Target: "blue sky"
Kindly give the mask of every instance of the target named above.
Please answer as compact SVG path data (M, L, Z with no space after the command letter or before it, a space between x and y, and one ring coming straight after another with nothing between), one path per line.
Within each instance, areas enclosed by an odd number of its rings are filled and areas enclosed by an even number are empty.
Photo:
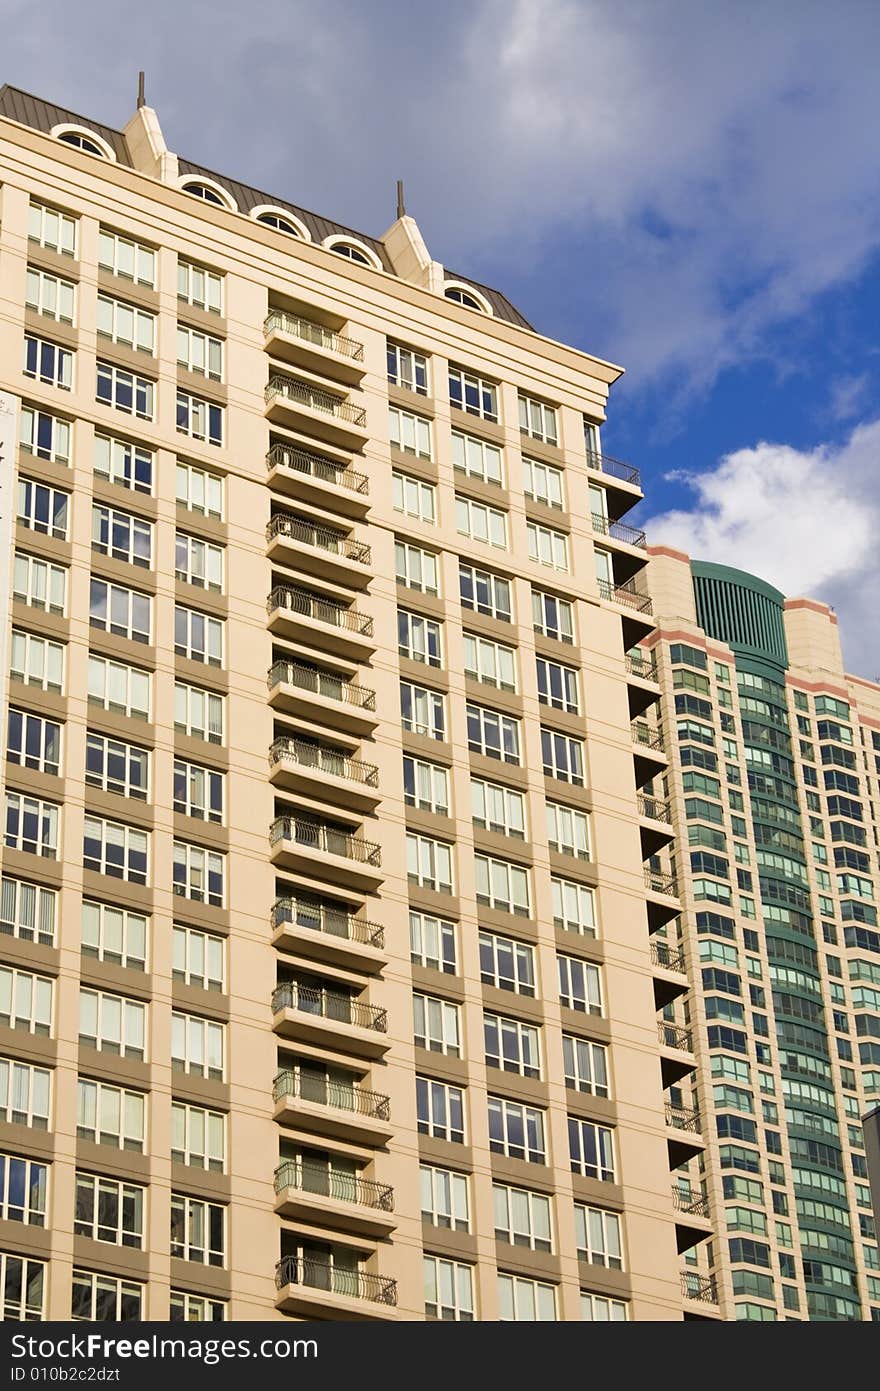
M224 0L152 1L147 23L143 7L6 0L1 78L110 124L124 124L134 105L138 67L146 68L148 102L157 109L169 146L182 154L378 236L394 218L395 179L405 178L407 202L437 260L504 289L541 331L626 366L627 374L612 394L605 448L641 466L647 496L638 513L652 537L758 572L790 593L811 593L838 608L850 669L870 677L880 675L880 489L880 344L880 161L877 150L880 7L872 0L629 0L368 0L269 0L255 8Z

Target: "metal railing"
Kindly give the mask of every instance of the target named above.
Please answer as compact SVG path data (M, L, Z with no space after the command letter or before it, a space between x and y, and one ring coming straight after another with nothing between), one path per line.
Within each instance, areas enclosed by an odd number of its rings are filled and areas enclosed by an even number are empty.
M667 969L685 974L685 958L682 951L674 949L662 941L657 941L652 938L650 942L651 959L653 963Z
M335 674L291 661L279 660L273 664L268 673L267 682L269 689L284 683L313 694L356 706L367 711L376 711L376 691L345 680Z
M276 1265L275 1278L276 1288L280 1290L289 1285L298 1285L361 1299L393 1307L397 1306L397 1285L396 1280L356 1270L352 1270L305 1258L285 1256Z
M278 536L287 537L310 547L366 565L371 564L371 549L369 545L347 537L344 533L330 528L320 527L283 512L273 517L267 526L266 532L267 542Z
M363 1087L355 1083L349 1083L312 1073L299 1073L285 1068L275 1075L273 1087L273 1098L276 1103L286 1096L386 1122L390 1121L390 1097Z
M663 751L665 747L662 729L649 725L645 720L632 722L631 728L633 741L641 746L656 750Z
M273 374L265 390L265 401L268 405L278 398L293 401L317 412L359 427L365 426L366 421L366 412L364 408L353 405L328 392L313 387L295 378Z
M311 320L279 310L271 310L264 323L264 331L266 335L273 331L280 331L358 362L364 361L364 346L359 342L339 334Z
M696 1272L684 1271L681 1275L681 1288L683 1296L694 1301L714 1304L718 1303L716 1282L714 1276L704 1276Z
M670 804L666 801L640 791L637 795L638 807L640 815L666 823L671 824L672 818ZM662 740L660 746L662 749Z
M272 994L272 1008L274 1013L286 1008L342 1023L383 1033L387 1032L387 1010L353 1000L350 996L334 991L302 985L295 980L278 984Z
M641 487L639 469L636 467L603 453L598 453L587 448L587 466L628 483Z
M320 822L314 822L291 816L279 816L271 823L269 835L271 846L282 840L288 840L320 851L377 867L381 865L381 853L380 846L357 835Z
M657 681L657 669L656 664L652 657L644 656L635 650L625 654L625 666L627 673L644 679Z
M333 1170L326 1166L295 1160L288 1160L282 1162L274 1172L274 1185L276 1194L290 1188L331 1198L390 1213L394 1211L393 1187Z
M665 1108L665 1117L667 1125L679 1130L695 1133L701 1133L700 1117L698 1112L693 1109L666 1103Z
M274 587L267 598L267 613L284 609L369 638L373 632L373 621L371 617L335 601L316 595L304 588L283 585Z
M592 531L643 549L647 546L646 534L643 530L619 521L612 521L602 514L591 513Z
M272 743L269 750L269 761L271 765L286 763L315 770L372 788L378 788L378 766L352 758L330 747L288 736L281 736Z
M287 923L312 930L342 940L357 942L377 948L384 948L384 928L372 922L356 918L344 910L321 904L288 896L278 898L272 906L270 920L273 930Z
M663 1021L659 1021L658 1026L658 1038L662 1046L682 1050L688 1052L692 1051L692 1038L691 1031L687 1028Z
M701 1194L686 1193L673 1184L672 1189L673 1209L687 1214L709 1218L710 1214L709 1198Z
M369 490L369 481L366 475L340 465L331 459L291 445L276 443L271 446L266 456L267 469L280 466L322 481L345 487L360 494L367 494Z
M646 887L653 891L674 897L678 896L677 883L674 876L666 872L654 870L646 866L644 870L644 878Z
M651 598L635 589L630 581L620 585L616 585L611 581L598 577L597 582L601 597L649 616L653 614L653 606Z

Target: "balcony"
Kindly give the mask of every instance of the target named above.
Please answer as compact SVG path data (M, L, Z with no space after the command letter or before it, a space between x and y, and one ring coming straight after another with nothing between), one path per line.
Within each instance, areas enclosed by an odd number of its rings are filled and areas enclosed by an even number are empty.
M301 985L295 980L278 985L272 995L273 1029L278 1035L338 1051L353 1052L366 1057L381 1058L390 1046L387 1036L387 1011L352 999L349 995L325 989Z
M638 812L641 820L640 830L643 860L654 855L674 838L671 809L669 803L653 795L639 791L637 795Z
M659 681L656 663L652 656L643 653L636 649L625 654L625 667L627 674L635 677L640 680L655 682Z
M363 343L342 335L308 318L274 308L264 322L265 348L272 356L350 385L359 385L366 371Z
M312 1074L283 1070L275 1076L273 1092L275 1106L274 1117L279 1123L292 1125L308 1133L352 1142L381 1146L386 1144L393 1134L390 1118L390 1101L388 1096L351 1083L344 1083Z
M649 866L644 866L644 880L647 893L647 904L649 931L653 933L677 916L682 909L678 898L678 888L674 875L667 871L654 869Z
M683 1297L693 1302L717 1305L718 1301L715 1277L704 1275L694 1271L682 1271L681 1276L681 1289Z
M298 1160L289 1160L281 1163L275 1171L274 1182L276 1196L275 1211L281 1217L329 1226L344 1226L347 1230L374 1237L388 1236L395 1226L393 1189L387 1185L334 1171L329 1167Z
M668 1129L667 1140L670 1168L674 1170L703 1150L704 1142L702 1137L699 1113L695 1110L666 1102L665 1107L665 1121Z
M713 1235L708 1198L699 1193L684 1190L674 1183L672 1189L672 1203L675 1214L675 1223L678 1254L682 1254Z
M344 460L316 453L309 449L290 443L275 443L270 448L266 457L270 487L280 493L295 497L298 501L348 516L364 518L369 510L369 482L366 475L349 467Z
M616 605L623 610L622 617L622 628L625 649L630 649L654 629L652 600L648 595L637 591L631 579L619 584L600 577L596 581L601 598Z
M359 450L367 443L366 413L363 407L357 406L304 380L273 373L265 390L266 414L270 420L286 427L296 429L345 449Z
M630 719L634 720L659 700L658 674L656 665L652 657L637 648L625 653L624 661L627 680L627 693L629 705Z
M271 911L272 940L274 947L303 956L376 975L385 963L385 940L384 927L356 917L344 910L310 900L298 900L293 897L283 897L276 900Z
M638 468L604 453L599 453L588 448L586 462L589 469L599 472L606 478L610 478L640 492L641 488L640 473Z
M339 1268L326 1263L293 1256L284 1256L276 1265L275 1280L277 1295L274 1307L285 1313L303 1314L306 1318L316 1316L359 1319L393 1319L397 1303L397 1286L395 1280L362 1271Z
M278 868L361 892L374 891L383 881L380 846L358 835L325 823L293 816L280 816L271 824L269 834L272 863Z
M270 781L276 788L360 811L372 811L381 799L377 766L351 757L329 746L283 735L273 742L269 750Z
M301 587L280 585L273 589L267 599L268 625L272 633L289 640L326 651L351 661L367 661L375 649L372 618L338 601L315 594Z
M686 973L685 957L683 952L660 940L652 939L650 944L652 963L664 969L682 974Z
M665 771L668 763L662 729L643 720L636 720L631 725L631 736L634 747L633 753L636 787L640 788L659 774ZM642 813L640 803L640 815L648 815L647 811ZM658 799L650 798L660 806Z
M333 672L286 660L274 662L268 673L269 703L276 711L301 718L361 737L371 734L378 723L375 691L347 680Z
M658 1021L658 1038L661 1050L661 1072L664 1090L674 1084L696 1067L693 1053L692 1035L689 1029L667 1021Z
M591 513L592 531L615 543L613 565L615 578L619 581L628 581L647 564L647 539L644 531L601 514Z
M658 1011L688 992L689 986L683 953L662 940L652 937L650 941L650 952L652 965L657 968L654 973L654 986L655 1006Z
M337 529L319 526L307 520L285 513L274 515L267 527L267 554L274 563L286 564L302 572L335 583L363 589L370 583L371 549L368 545L351 538Z

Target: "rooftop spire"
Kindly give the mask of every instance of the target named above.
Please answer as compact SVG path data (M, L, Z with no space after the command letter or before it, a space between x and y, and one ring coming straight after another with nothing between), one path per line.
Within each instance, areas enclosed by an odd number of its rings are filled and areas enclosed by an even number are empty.
M138 75L138 90L137 105L138 109L142 108L146 105L145 96L145 73L142 69Z
M403 186L403 180L397 179L397 215L398 219L405 216L405 210Z

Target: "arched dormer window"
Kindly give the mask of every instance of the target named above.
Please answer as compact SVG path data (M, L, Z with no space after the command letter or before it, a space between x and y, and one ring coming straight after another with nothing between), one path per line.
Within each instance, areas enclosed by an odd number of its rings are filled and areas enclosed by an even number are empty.
M237 205L229 193L217 182L204 176L196 177L186 176L178 182L181 190L210 204L222 207L230 211L237 211Z
M346 237L334 236L326 239L324 243L325 248L356 263L378 271L383 271L382 264L375 252L360 242Z
M260 205L251 209L250 216L256 221L302 240L309 241L310 237L307 229L303 223L288 210L272 205Z
M444 297L463 306L478 312L491 315L492 311L487 301L471 287L457 282L447 282L444 288Z
M62 124L54 127L51 134L61 142L97 157L115 162L116 158L115 152L105 139L88 128L70 124Z

